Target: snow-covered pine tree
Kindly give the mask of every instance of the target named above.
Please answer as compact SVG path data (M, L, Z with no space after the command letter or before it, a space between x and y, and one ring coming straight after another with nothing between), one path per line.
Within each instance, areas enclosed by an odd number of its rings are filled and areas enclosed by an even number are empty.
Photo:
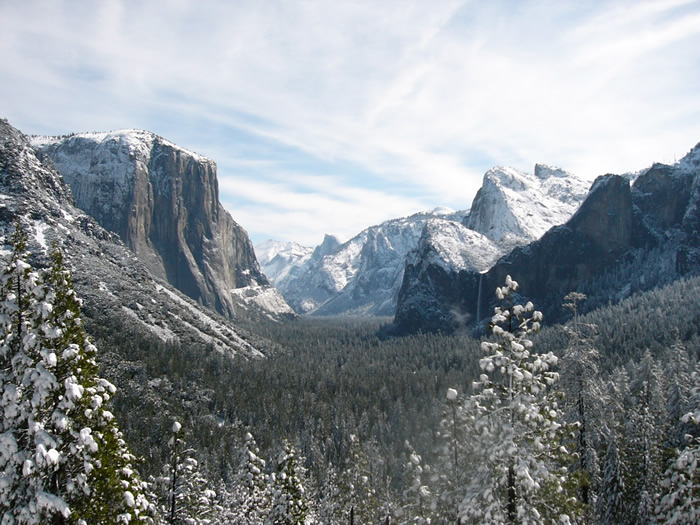
M664 371L668 387L666 395L667 403L668 425L670 432L667 442L668 447L679 448L685 441L685 437L687 424L683 422L682 418L685 414L692 385L691 376L692 371L687 349L680 339L678 331L674 334L676 339L670 350L668 359L664 367Z
M340 505L339 509L343 517L340 521L348 522L351 515L356 523L372 523L378 519L380 512L381 506L372 482L371 471L371 465L359 439L356 435L351 434L347 453L345 469L338 477L338 501Z
M305 523L309 510L305 484L303 478L302 466L298 462L294 448L289 442L285 441L282 450L277 459L276 471L273 475L270 513L266 522L271 525L292 525Z
M235 513L230 518L232 523L243 524L263 524L270 510L270 502L268 480L265 470L265 461L258 456L259 448L252 434L248 431L244 438L244 443L240 451L238 468L236 473L233 499L236 503Z
M628 470L626 484L626 491L631 504L628 510L638 523L653 523L655 502L658 498L659 485L664 469L665 444L667 437L666 395L667 387L662 367L647 349L638 366L633 369L630 383L631 409L627 417L625 437L625 453Z
M671 525L700 522L700 366L697 371L693 372L692 377L694 385L691 391L690 399L691 411L683 415L681 419L694 432L686 434L685 441L681 446L675 459L666 472L661 482L662 496L656 509L656 515L661 522Z
M470 437L477 460L471 467L472 476L460 509L460 518L465 522L499 524L570 522L581 513L581 505L576 496L575 485L569 481L566 465L571 459L562 445L565 430L558 405L551 392L551 387L558 379L558 373L552 370L558 359L552 354L535 354L530 336L539 330L542 315L529 302L525 306L514 304L513 296L519 285L508 276L503 287L496 288L497 295L507 306L496 308L490 328L497 342L482 342L482 348L488 355L479 361L483 373L474 385L475 393L465 402L470 418Z
M423 481L427 481L432 493L431 503L432 515L435 519L443 522L454 523L457 519L459 503L463 497L464 486L468 483L471 474L469 466L473 460L472 453L472 445L468 440L466 435L468 427L471 423L468 422L469 415L466 410L464 397L455 388L448 388L446 394L446 402L440 424L438 436L440 438L436 456L432 463L429 476L423 476Z
M599 495L596 504L598 518L600 525L618 525L625 522L624 521L627 516L627 509L625 501L625 487L622 463L621 462L618 443L613 430L612 433L608 438L608 444L606 453L603 460L603 467L601 485Z
M605 397L607 404L605 412L608 417L602 427L604 454L601 455L601 479L595 509L598 522L605 525L622 524L628 515L628 509L630 505L626 483L628 476L628 468L621 450L625 440L625 403L630 399L629 386L629 377L626 370L622 367L617 367L613 372L607 385Z
M433 499L430 491L423 478L427 477L424 468L422 459L407 440L405 445L408 458L405 464L405 484L404 497L405 503L402 514L402 523L408 524L423 525L430 523L430 517L433 512Z
M80 322L80 303L75 295L69 273L64 267L60 251L54 247L51 254L51 267L41 275L31 269L26 250L27 236L19 223L12 237L12 252L0 278L0 388L2 392L2 425L0 436L0 503L5 523L28 523L65 522L72 523L123 523L149 520L150 505L144 495L144 485L132 465L134 461L119 431L114 417L104 405L117 389L99 376L95 348L89 341Z
M570 472L580 476L579 496L584 508L584 522L591 522L600 480L599 463L596 450L600 443L599 431L601 427L599 419L603 412L603 395L599 388L599 353L595 345L593 337L598 330L594 324L582 322L578 315L580 303L586 300L586 295L578 292L571 292L565 296L564 308L571 310L574 317L563 327L568 340L566 353L561 362L561 383L566 395L565 402L566 416L569 421L576 422L576 439L574 449L576 460Z
M215 503L216 493L208 487L208 480L200 473L198 461L193 457L195 451L188 447L181 435L182 425L176 421L172 425L172 435L168 443L170 450L170 461L163 466L161 477L156 480L156 487L160 497L161 513L169 524L203 525L211 522L211 518L218 512Z

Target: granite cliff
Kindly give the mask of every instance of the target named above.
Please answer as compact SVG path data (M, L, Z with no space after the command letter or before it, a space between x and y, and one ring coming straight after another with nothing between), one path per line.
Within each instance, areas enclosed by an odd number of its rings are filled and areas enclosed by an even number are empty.
M54 244L61 249L68 267L72 271L77 293L83 300L84 313L91 323L101 326L122 325L146 338L156 338L163 342L179 342L193 349L211 348L225 355L253 358L263 357L273 345L241 329L230 321L190 299L157 277L126 247L117 234L104 229L90 216L75 206L70 188L48 159L38 159L27 137L4 120L0 119L0 246L5 245L18 222L22 224L29 236L29 248L33 255L33 263L38 266L45 265L48 249ZM4 246L0 252L9 253L9 248Z
M668 282L680 275L700 269L698 211L700 204L700 144L675 166L656 164L639 175L631 186L629 178L615 175L600 176L593 184L585 200L565 224L552 227L540 238L526 245L516 247L502 257L486 271L472 268L438 264L424 253L408 258L394 322L394 331L401 333L421 331L453 331L474 327L489 318L496 301L492 291L509 275L519 282L521 292L554 322L565 314L561 308L564 295L577 289L592 296L590 307L616 301L634 292Z
M234 318L236 300L231 291L243 288L268 292L269 284L259 267L252 245L245 230L235 222L219 201L215 162L179 147L164 139L146 131L124 130L107 133L87 133L61 137L33 137L32 144L41 156L49 157L71 187L77 206L96 219L102 227L117 234L155 276L162 278L194 300L230 318ZM284 305L280 297L277 304Z

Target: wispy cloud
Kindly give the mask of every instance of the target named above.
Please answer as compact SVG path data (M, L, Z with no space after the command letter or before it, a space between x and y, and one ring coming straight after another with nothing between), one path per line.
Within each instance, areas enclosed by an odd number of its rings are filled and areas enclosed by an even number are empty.
M346 236L383 219L441 205L464 209L478 189L483 172L496 163L529 170L535 162L548 162L590 178L602 173L640 169L656 160L671 162L700 139L700 3L696 0L565 2L472 2L465 0L408 1L254 1L225 2L182 0L174 2L115 0L101 2L47 1L1 3L0 113L26 132L53 133L125 127L144 127L217 160L223 197L234 217L258 239L264 236L318 242L325 231Z

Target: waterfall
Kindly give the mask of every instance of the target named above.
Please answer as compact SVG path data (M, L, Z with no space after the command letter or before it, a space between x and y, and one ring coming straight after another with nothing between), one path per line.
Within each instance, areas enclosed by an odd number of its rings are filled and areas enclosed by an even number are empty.
M476 312L476 317L477 325L479 324L481 320L480 315L481 304L482 288L482 284L484 272L483 274L483 271L480 275L479 279L477 299Z

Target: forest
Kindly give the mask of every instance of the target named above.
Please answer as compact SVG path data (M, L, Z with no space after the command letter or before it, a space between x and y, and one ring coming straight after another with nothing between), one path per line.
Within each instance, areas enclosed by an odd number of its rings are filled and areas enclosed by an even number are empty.
M382 337L387 319L303 319L285 322L241 320L242 327L270 341L265 359L231 359L212 348L162 341L133 327L128 318L108 323L76 296L60 251L54 248L48 268L35 269L26 253L26 238L19 229L13 237L13 252L3 259L0 287L0 384L3 415L0 437L0 502L4 523L469 523L690 523L698 521L700 432L700 277L687 277L588 312L584 293L571 293L565 298L569 319L565 324L550 326L533 304L523 301L516 280L509 279L494 292L500 301L483 336L424 334L406 337Z

